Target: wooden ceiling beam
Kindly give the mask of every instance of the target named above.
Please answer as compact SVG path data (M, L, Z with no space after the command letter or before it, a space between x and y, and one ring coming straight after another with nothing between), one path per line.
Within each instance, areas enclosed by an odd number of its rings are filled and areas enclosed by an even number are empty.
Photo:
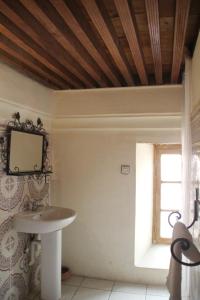
M63 80L50 70L44 65L31 56L28 52L25 51L2 34L1 36L0 45L1 49L13 56L19 60L26 64L44 77L45 77L56 85L62 89L69 89L69 85L66 84Z
M73 32L88 52L93 58L97 63L102 70L108 77L114 86L121 86L120 82L113 71L105 61L101 54L101 50L97 47L95 47L87 34L81 26L80 24L67 5L67 3L62 0L56 0L58 1L50 0L49 0L69 27L70 27Z
M199 0L171 0L167 1L151 0L48 0L16 0L0 0L0 44L3 55L3 61L6 61L15 68L19 67L19 71L25 70L29 75L32 71L35 77L48 85L57 89L64 89L73 88L77 89L119 86L127 86L151 84L179 83L184 66L184 56L192 50L197 37L199 11Z
M26 24L22 18L21 18L13 11L6 5L4 1L0 0L0 5L1 9L0 14L0 23L25 44L29 47L33 49L36 53L46 59L52 65L62 73L64 78L73 86L76 88L84 88L85 86L83 82L78 78L68 69L60 62L59 62L55 56L49 54L45 49L41 38L33 31L31 27Z
M48 31L41 22L41 18L39 16L40 12L33 4L35 3L34 0L31 1L27 0L11 1L13 0L4 0L9 3L9 6L13 8L17 13L17 14L21 16L28 25L33 27L34 31L41 37L43 43L46 47L46 50L52 55L56 56L58 60L69 68L70 68L73 73L89 88L93 88L100 86L98 84L82 66L73 58L72 54L60 45L57 41L55 36L48 32Z
M148 22L149 33L150 37L152 53L154 63L155 75L156 82L157 84L161 84L163 83L162 74L162 64L161 51L160 34L159 15L159 11L158 0L145 0L147 18Z
M119 81L122 86L127 86L126 82L122 76L120 70L113 59L112 55L111 55L101 37L93 24L88 16L88 14L81 2L80 0L66 1L64 0L67 6L70 10L80 25L81 27L87 35L94 46L100 53L106 63L115 75Z
M39 83L44 85L49 88L59 90L60 88L45 78L41 76L33 70L31 70L23 63L15 58L11 55L0 49L0 57L2 62L8 65L12 68L13 68L18 72L22 73L23 75L27 76L32 79L38 82Z
M133 86L134 84L133 78L128 64L124 54L119 44L115 31L107 13L103 5L102 1L94 0L81 0L82 3L96 29L104 42L112 57L116 65L120 71L125 80L129 86Z
M0 25L0 32L11 41L16 45L24 50L28 53L34 58L49 69L52 74L54 73L59 79L62 82L67 86L71 88L72 88L76 87L69 82L68 83L68 79L63 72L62 72L52 64L46 59L38 54L36 51L26 44L10 31L5 27L2 25Z
M176 0L176 5L175 26L174 34L173 55L172 67L171 78L171 83L177 83L179 77L181 65L183 57L185 39L188 20L191 0Z
M133 17L128 3L127 0L114 0L115 5L117 9L118 14L120 18L123 29L127 39L132 56L141 82L144 85L148 85L148 79L147 74L145 69L145 65L143 57L142 50L139 43L139 40L136 27L136 23L133 19Z
M24 33L22 32L13 24L7 19L6 21L3 16L0 13L0 17L1 23L3 19L3 24L5 25L8 32L10 31L12 36L16 36L18 38L14 40L20 41L29 48L30 48L32 47L32 51L34 51L41 57L46 60L48 59L48 62L54 66L57 70L61 69L60 74L61 72L62 78L64 78L72 88L80 88L80 86L84 87L81 81L79 82L77 78L71 73L66 70L63 66L56 62L52 57L48 56L45 52L43 54L43 49L39 47L35 44L33 40L29 39L29 36L24 35Z
M110 82L91 56L90 55L63 20L52 5L47 1L40 1L34 0L36 1L19 0L23 5L54 38L67 52L66 53L67 55L71 55L75 62L79 64L79 68L84 69L90 76L93 79L98 83L100 87L107 87L110 83Z
M73 59L69 53L66 53L65 49L61 47L51 35L43 27L34 17L19 1L5 0L4 1L0 0L0 5L2 1L9 9L10 9L7 17L9 18L10 11L11 10L13 16L14 12L20 20L20 27L24 21L24 27L28 27L28 30L21 27L19 28L23 31L30 31L29 37L33 39L36 37L40 42L40 46L49 54L68 70L72 74L82 83L80 84L89 87L95 87L96 83L83 68L79 67L79 66ZM36 35L32 35L32 31L34 31ZM16 22L16 26L18 27L18 22ZM12 16L10 21L13 21Z
M63 88L61 84L57 83L55 79L52 80L52 77L47 74L36 65L31 62L25 58L17 52L12 49L4 44L3 42L0 42L0 50L1 50L8 54L21 63L25 66L27 66L25 67L31 71L29 72L33 71L39 75L37 76L40 76L47 79L47 81L51 82L53 85L60 89L62 89Z

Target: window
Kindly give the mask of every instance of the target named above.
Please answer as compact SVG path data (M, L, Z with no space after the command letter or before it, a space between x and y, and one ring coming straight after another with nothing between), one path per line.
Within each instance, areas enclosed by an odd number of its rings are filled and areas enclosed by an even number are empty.
M153 243L169 243L172 236L172 229L168 223L168 218L169 214L173 211L180 211L182 207L181 194L182 165L181 158L181 145L154 145L154 209L153 232Z

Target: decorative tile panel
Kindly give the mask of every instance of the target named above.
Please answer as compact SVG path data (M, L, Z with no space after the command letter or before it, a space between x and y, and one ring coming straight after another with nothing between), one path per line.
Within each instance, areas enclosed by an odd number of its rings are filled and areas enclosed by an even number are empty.
M5 174L1 173L0 176L0 209L5 210L3 211L8 211L11 209L15 208L22 199L23 192L24 188L24 178L22 177L6 176Z
M0 270L2 271L9 270L9 268L15 265L18 261L24 251L26 239L27 239L25 234L21 233L17 233L13 227L12 217L8 217L0 226Z
M11 300L9 299L16 300L25 300L27 296L27 287L25 283L24 276L23 278L22 274L15 273L7 278L7 279L3 284L0 289L0 299L7 300Z
M45 179L43 176L43 178L36 180L29 180L28 182L29 192L32 199L37 200L41 200L45 198L48 194L49 188L49 183L45 183Z
M0 300L23 300L28 299L28 293L33 289L40 291L40 255L36 260L34 266L29 266L31 254L31 243L29 234L21 233L17 233L13 226L13 218L14 214L28 209L30 201L40 201L42 205L49 203L49 182L45 182L45 178L34 178L30 176L7 176L4 171L0 160Z

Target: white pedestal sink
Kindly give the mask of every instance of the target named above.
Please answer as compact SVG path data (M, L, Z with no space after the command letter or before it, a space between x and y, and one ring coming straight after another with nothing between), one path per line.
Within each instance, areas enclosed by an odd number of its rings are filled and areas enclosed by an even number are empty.
M61 229L73 222L76 217L75 211L65 208L50 206L47 207L44 207L35 211L28 211L17 214L14 217L14 227L18 232L31 233L41 234L42 253L41 256L41 294L42 300L57 300L61 299L61 240L62 234Z

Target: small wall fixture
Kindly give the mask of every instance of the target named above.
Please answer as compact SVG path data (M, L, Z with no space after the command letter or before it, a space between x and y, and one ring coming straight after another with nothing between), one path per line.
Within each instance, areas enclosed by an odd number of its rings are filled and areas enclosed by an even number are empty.
M121 174L126 175L128 175L130 172L130 165L121 165Z

